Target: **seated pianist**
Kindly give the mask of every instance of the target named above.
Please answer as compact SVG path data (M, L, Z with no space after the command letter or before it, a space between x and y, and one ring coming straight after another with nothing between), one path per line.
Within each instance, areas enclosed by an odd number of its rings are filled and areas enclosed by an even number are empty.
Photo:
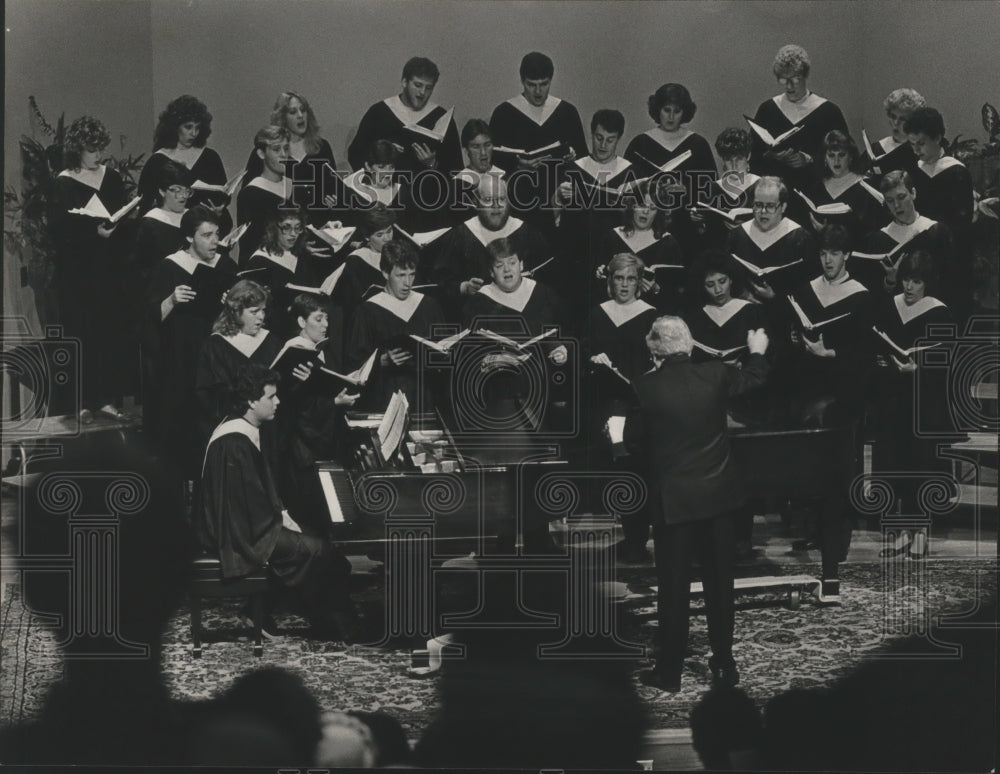
M359 407L379 411L385 409L393 393L401 389L407 397L413 411L422 412L434 410L433 374L420 370L416 349L418 343L409 337L411 333L431 339L434 325L444 322L443 312L435 299L413 290L418 262L417 252L408 241L398 240L385 243L379 261L385 287L356 308L349 330L345 352L348 369L361 367L374 351L378 351L378 363L371 376L371 384L364 389Z
M357 632L357 616L348 593L349 561L321 538L305 534L289 515L278 496L267 457L262 451L261 427L272 421L279 406L277 373L252 363L239 369L228 415L211 435L203 466L200 510L196 510L196 531L203 549L218 554L224 578L237 578L252 573L265 564L276 586L290 590L310 621L313 637L336 640L352 637ZM278 635L273 620L268 616L263 630L270 639Z

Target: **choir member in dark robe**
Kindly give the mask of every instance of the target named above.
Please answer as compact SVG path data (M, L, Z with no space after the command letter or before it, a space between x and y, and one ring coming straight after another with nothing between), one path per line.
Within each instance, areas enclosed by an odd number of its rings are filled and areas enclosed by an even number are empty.
M461 134L461 143L468 161L467 165L455 174L456 181L460 183L465 194L455 199L469 210L475 209L475 193L482 175L490 175L504 177L505 171L493 163L493 153L494 145L489 124L481 119L470 119L463 127Z
M947 225L955 242L951 264L945 267L942 276L941 296L959 321L964 321L972 311L974 284L973 274L972 223L975 206L972 181L968 169L954 157L944 155L945 127L941 114L933 108L923 107L914 111L904 124L904 130L918 160L913 180L921 212L928 217Z
M324 279L319 261L306 253L304 241L306 215L302 210L276 211L270 213L261 246L245 264L246 271L255 271L252 275L255 281L267 287L270 293L271 305L267 312L267 319L270 328L281 340L290 336L299 328L289 309L292 300L304 288L320 288Z
M886 210L893 220L888 225L867 235L861 242L862 257L853 252L848 266L852 275L874 293L896 292L895 268L906 251L919 248L930 252L944 273L952 265L954 246L949 227L918 213L916 193L910 174L897 170L883 176L880 186Z
M227 293L221 311L212 326L212 332L203 343L198 358L195 386L198 408L197 422L202 448L213 430L225 416L231 403L239 367L251 363L269 367L282 347L280 339L264 328L265 314L269 295L267 289L250 280L239 280Z
M669 216L659 205L659 199L653 191L655 183L649 179L640 183L638 187L624 196L623 224L606 231L600 241L590 276L597 279L596 283L592 281L592 296L598 297L606 280L606 264L616 255L623 252L635 254L643 261L645 270L642 280L642 291L646 300L662 311L679 312L686 266L677 240L668 230Z
M694 193L695 201L685 218L676 213L673 219L677 238L685 255L697 256L709 249L725 249L729 230L752 218L753 187L760 177L748 171L752 140L748 131L738 127L730 127L723 130L715 139L715 149L722 163L720 175L714 180L702 182ZM705 205L721 212L713 212L699 205Z
M348 369L357 369L377 350L379 363L362 395L361 404L366 409L384 410L394 392L404 391L414 412L433 411L436 405L434 375L422 367L417 343L408 337L412 334L431 339L434 326L444 322L443 311L434 299L412 289L416 276L418 257L415 249L406 241L397 240L384 245L379 259L385 289L373 295L356 309L351 324L345 351Z
M144 293L145 313L143 340L144 377L144 429L168 462L188 481L198 480L204 441L197 430L198 403L194 392L200 351L222 306L222 296L236 280L234 264L218 252L219 220L211 208L196 206L182 216L180 231L186 247L169 255L154 266L148 290Z
M232 228L232 219L227 208L231 197L225 190L228 181L225 168L218 152L205 146L211 133L212 116L203 102L190 95L183 95L171 101L160 115L154 134L153 152L143 167L138 184L138 191L143 198L138 208L143 213L155 206L162 167L169 161L181 164L190 171L188 183L196 187L187 206L203 205L210 207L220 219L220 234L226 235Z
M664 165L689 152L690 156L670 172L670 178L683 188L684 200L674 202L674 206L689 206L696 201L696 193L703 184L702 180L711 180L716 177L717 169L711 147L704 137L684 127L695 116L696 106L687 88L680 84L666 83L648 98L648 113L657 126L633 138L625 152L625 157L634 164L638 172L643 175L656 175Z
M877 366L875 370L874 411L876 439L872 456L873 475L903 473L911 477L891 482L899 500L893 511L905 514L921 514L916 496L922 480L912 474L949 473L952 462L937 455L937 446L942 440L941 432L921 433L921 429L948 430L940 425L949 415L948 369L921 367L920 347L932 346L930 326L954 324L948 306L926 291L933 289L938 277L934 257L927 252L917 249L904 256L898 271L901 293L881 299L876 311L875 327L903 352L898 352L876 333ZM926 529L902 530L892 536L880 556L897 556L908 552L912 559L924 559L928 550Z
M180 223L194 192L190 187L190 173L184 165L168 160L162 166L157 186L155 205L139 220L132 264L134 275L132 285L141 293L147 287L153 267L166 256L185 245L180 229Z
M791 204L791 217L800 223L809 224L814 232L818 232L827 222L835 222L848 227L855 242L866 234L886 224L888 217L883 206L882 194L867 182L859 173L861 166L860 152L850 135L834 129L823 138L822 178L807 185L801 192L809 201L798 194ZM810 201L818 209L825 208L826 212L816 212L809 205ZM845 207L851 209L842 212Z
M239 240L241 266L260 247L268 219L279 208L291 206L291 183L285 175L285 162L289 156L290 135L286 129L278 126L267 126L258 131L254 139L255 152L263 163L261 174L246 183L237 196L237 220L240 225L250 223L249 227Z
M632 163L617 154L618 144L625 130L625 118L618 110L603 109L596 112L591 121L591 154L564 165L560 170L560 182L554 196L557 224L555 243L566 283L564 294L570 298L584 298L590 293L593 282L591 254L604 235L622 221L622 188L636 179ZM579 327L591 304L576 304L574 327Z
M336 303L344 309L345 319L349 323L356 309L374 289L385 285L380 261L383 248L395 238L396 213L379 202L363 213L354 236L363 240L361 245L351 252L346 258L332 295Z
M348 157L351 167L356 171L362 168L369 149L376 140L387 140L402 148L398 168L412 176L432 169L449 179L462 165L461 150L457 128L452 117L448 118L447 126L441 128L443 139L436 140L407 128L414 125L434 131L449 111L430 100L440 75L438 67L430 59L414 57L407 61L403 68L400 93L372 105L362 118L348 150Z
M625 419L623 438L609 433L613 443L624 446L644 464L653 530L658 586L658 653L655 668L639 672L640 683L668 692L679 692L688 642L691 557L698 556L704 585L711 655L708 664L713 684L732 686L740 681L733 653L735 541L733 527L734 513L746 497L730 451L726 409L731 396L763 383L767 373L767 334L755 330L745 341L752 355L746 368L734 369L715 361L696 365L689 360L693 342L684 321L676 317L658 317L646 338L655 367L637 381L637 404Z
M110 142L110 134L101 121L85 115L74 121L66 131L63 159L66 168L54 179L49 203L48 222L54 249L55 274L54 278L64 335L80 341L80 420L85 423L93 422L93 411L115 420L129 419L118 407L127 390L134 390L139 371L137 353L129 344L127 317L126 257L131 247L125 240L127 226L122 220L113 225L107 219L71 212L86 207L93 199L111 215L127 203L125 185L117 172L100 162L101 155Z
M591 411L585 420L587 435L583 449L585 469L596 471L614 470L617 466L602 438L603 427L610 416L625 416L634 401L634 384L652 365L644 338L658 314L657 309L641 299L643 261L633 254L621 252L608 263L607 295L611 298L590 309L583 331L584 352L587 359L584 404ZM650 558L646 545L649 535L648 512L621 517L624 539L617 547L618 559L630 562L643 562Z
M293 299L291 310L299 329L298 335L288 340L281 351L291 348L318 351L317 361L312 367L310 377L303 382L284 374L280 389L285 396L283 409L278 418L281 429L279 442L282 450L278 479L278 488L293 518L307 531L322 537L329 536L332 526L315 465L318 460L343 459L345 434L344 411L356 402L358 395L354 388L347 387L334 392L320 379L316 378L316 368L325 367L342 374L344 370L342 346L343 315L340 309L331 305L325 296L302 292Z
M551 238L554 228L548 206L553 196L560 164L587 155L586 139L580 115L574 105L549 94L555 66L548 56L539 52L530 52L523 57L519 69L522 93L503 102L494 109L490 121L496 161L509 175L510 198L513 209ZM553 143L561 143L554 155L528 156L512 152L498 152L497 147L530 153Z
M224 578L240 578L258 570L266 563L274 584L292 592L312 626L312 636L322 639L342 639L356 632L357 618L347 590L351 564L323 538L305 534L285 509L275 487L272 469L266 451L267 435L261 430L273 421L279 406L278 375L262 366L244 365L237 371L224 421L214 429L205 455L196 531L203 549L218 554ZM280 636L269 614L263 628L269 638Z
M778 177L763 177L754 185L753 206L754 218L729 232L727 248L731 254L763 270L775 269L762 277L744 267L752 295L769 305L776 295L785 294L805 281L819 274L815 243L810 233L785 215L788 204L788 189Z
M487 248L490 243L499 238L509 239L516 247L517 254L526 266L532 269L552 257L548 242L536 228L511 215L505 180L494 176L481 176L477 193L477 214L451 230L444 238L434 263L431 278L438 286L446 316L453 321L460 321L464 303L487 283L488 269L492 262ZM555 261L544 270L556 269Z
M758 175L781 177L790 188L801 188L817 178L816 161L821 157L822 138L834 128L848 133L847 124L839 107L832 102L810 91L807 85L810 69L810 62L807 52L800 46L790 44L782 47L776 55L771 69L783 89L782 93L762 103L758 108L753 120L776 138L795 127L799 130L785 141L772 148L754 133L754 144L751 167Z
M320 127L314 112L306 98L297 92L284 91L276 99L270 117L270 125L282 127L287 130L290 139L287 159L292 161L284 171L292 184L292 200L306 211L310 225L318 226L328 221L329 209L324 200L328 182L335 175L336 161L330 143L320 135ZM243 181L245 185L263 173L264 161L254 148L246 163Z
M918 92L910 88L900 88L892 91L882 103L891 128L891 134L876 141L871 145L874 157L864 159L869 165L869 172L872 176L872 184L878 187L883 176L892 171L905 171L912 176L916 169L917 159L908 141L903 128L906 120L918 108L925 107L926 101Z

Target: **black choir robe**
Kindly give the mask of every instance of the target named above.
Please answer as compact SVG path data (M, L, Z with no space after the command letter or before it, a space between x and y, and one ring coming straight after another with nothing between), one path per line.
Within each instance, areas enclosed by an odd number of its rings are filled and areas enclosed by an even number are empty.
M428 224L436 223L436 214L420 212L412 198L409 184L398 175L389 185L380 188L374 186L368 173L362 169L337 180L334 185L337 206L327 212L331 219L339 220L346 226L356 226L360 224L364 213L377 203L381 203L396 213L398 224L409 232L432 230Z
M929 251L944 277L953 261L954 246L951 233L948 227L919 214L912 224L902 224L894 221L882 228L867 235L861 241L856 251L873 255L887 254L901 244L907 244L905 251L920 249ZM878 294L886 292L884 282L886 274L881 261L859 257L852 253L848 265L852 275L873 292ZM897 253L891 260L898 261L902 253Z
M869 170L872 180L872 184L877 190L883 177L891 171L901 170L911 174L911 179L916 169L918 160L909 143L905 141L897 143L890 134L872 144L872 149L875 153L877 160L870 160L865 153L866 162L870 164Z
M740 347L745 347L731 356L722 358L725 362L732 363L738 362L745 363L750 352L745 348L748 331L763 327L767 329L761 305L738 298L732 298L722 307L711 304L690 307L683 316L695 342L716 350L728 350ZM707 352L696 345L691 354L692 361L696 363L719 358L715 355Z
M448 225L454 226L474 215L478 205L477 190L482 176L493 176L503 180L506 176L506 172L494 164L487 172L481 173L469 167L464 168L454 175L452 193L454 206L451 214L451 221Z
M687 267L678 241L668 231L657 237L652 228L627 232L621 225L605 233L596 261L588 275L593 278L591 303L607 296L607 285L606 268L603 277L598 277L598 272L618 253L632 253L641 259L647 267L662 265ZM687 272L683 269L658 269L655 273L658 290L644 294L645 300L653 304L663 313L675 314L679 312Z
M654 127L631 139L624 156L635 165L637 171L642 176L657 175L658 168L690 150L691 156L668 175L685 187L686 194L683 200L672 198L663 202L665 208L689 207L697 200L697 193L705 178L715 177L718 173L711 145L699 134L683 129L674 136L670 136L659 127Z
M963 319L971 312L974 289L972 243L972 224L974 205L972 180L969 171L960 161L949 156L943 156L931 165L919 161L913 179L919 211L927 217L945 224L951 232L955 244L951 264L942 268L941 297L958 318Z
M381 255L365 245L353 251L345 260L342 272L332 295L334 301L344 309L345 319L349 324L356 310L373 290L372 286L383 287L386 281L380 267Z
M329 218L329 209L323 202L324 196L329 193L333 193L331 181L336 171L336 160L332 149L327 140L320 138L318 149L313 153L306 153L304 145L290 145L290 156L294 163L286 167L286 177L292 182L291 193L292 201L305 210L310 224L316 226L323 225ZM247 160L242 181L244 186L263 173L263 161L256 151L252 150Z
M143 346L144 372L144 430L175 467L190 481L198 478L204 439L199 433L198 417L199 409L195 393L196 376L201 348L211 332L212 324L222 307L222 295L235 281L235 265L226 257L217 257L211 264L203 264L185 251L176 251L155 265L144 299L145 304ZM165 320L161 320L161 304L180 285L194 286L192 276L199 265L205 265L211 273L194 301L175 306Z
M532 226L515 217L511 216L499 230L492 231L484 227L477 214L442 237L446 241L441 246L432 270L431 281L437 284L446 316L451 320L458 321L465 299L460 292L460 284L474 277L480 277L489 282L491 262L487 248L488 244L497 238L507 238L511 240L527 271L552 257L549 244L542 234ZM557 270L557 260L542 269L547 272Z
M108 403L120 405L120 397L136 389L139 372L137 350L130 328L126 262L134 237L134 227L126 220L120 221L110 237L102 238L97 231L102 222L99 218L69 213L70 209L83 208L95 195L111 214L127 203L125 188L119 173L102 164L94 188L91 179L68 170L61 172L53 182L48 211L49 230L54 250L54 281L64 335L80 339L81 393L83 404L69 409L99 408Z
M874 350L880 355L874 373L873 401L875 409L873 416L876 439L872 452L873 474L900 472L948 472L951 461L938 458L937 446L941 441L941 433L953 431L949 417L948 368L927 368L919 351L911 356L912 361L918 365L917 372L900 372L890 358L903 359L873 333ZM931 326L953 325L954 319L948 307L935 297L927 296L908 307L901 293L893 297L885 296L876 308L875 325L902 349L930 344ZM893 480L896 495L902 499L903 513L919 513L916 496L921 480Z
M299 329L296 320L289 310L291 302L301 291L285 287L289 283L304 287L319 287L321 280L311 262L289 251L279 255L273 254L262 248L254 253L245 264L246 270L264 269L265 271L252 275L254 281L268 288L272 294L266 317L269 328L280 338L288 337Z
M166 161L173 160L187 167L190 171L188 184L193 184L198 181L208 184L225 186L228 180L223 162L217 152L211 148L203 147L190 166L170 156L175 149L159 148L151 155L141 170L137 191L142 197L139 207L140 213L144 213L153 208L158 197L162 170ZM186 205L190 208L199 204L207 203L216 206L229 204L229 198L225 193L218 191L195 190ZM220 228L220 235L225 235L232 227L232 221L227 209L222 211L223 224Z
M822 160L823 139L830 130L838 129L849 134L845 118L838 105L814 93L809 93L801 103L792 103L784 93L763 102L758 108L753 120L776 137L796 126L800 126L801 130L777 147L777 152L789 148L809 154L816 163L795 169L765 158L763 154L770 149L752 130L751 170L760 176L771 175L781 177L790 188L801 188L819 177L819 165Z
M427 169L417 158L411 146L416 142L423 142L433 150L436 144L437 171L447 176L462 168L462 153L458 131L453 117L449 122L444 138L440 143L404 129L405 124L417 124L431 130L447 111L430 100L421 111L416 111L403 104L397 94L372 105L361 119L354 138L348 149L348 158L351 168L357 171L362 169L374 143L379 140L386 140L402 146L405 150L396 161L397 170L410 173L417 173Z
M239 240L240 256L240 265L245 264L247 260L261 245L266 229L268 219L282 206L288 206L291 190L290 181L285 177L276 183L259 175L242 188L237 197L237 221L240 225L250 222L250 226Z
M595 427L599 431L608 417L614 414L625 415L634 399L634 387L603 365L592 364L591 357L605 353L619 373L633 383L652 366L645 338L659 313L655 307L640 298L628 304L622 304L610 299L590 309L583 332L585 365L587 370L587 393L585 405L596 410L592 416L597 423Z
M728 232L727 251L761 268L780 267L801 259L802 263L769 275L767 281L778 294L786 293L799 284L819 274L818 251L814 239L808 232L789 218L784 218L768 232L762 231L753 219Z
M228 337L215 332L204 341L198 359L195 387L198 404L198 423L202 448L217 424L224 419L231 409L232 397L238 371L241 366L251 363L269 368L282 347L280 339L262 328L255 337L240 332Z
M729 231L752 218L753 187L760 178L752 173L725 172L708 185L700 188L695 194L697 202L731 214L738 209L749 211L745 213L734 213L738 220L731 220L702 209L700 218L694 219L687 210L672 213L672 227L685 256L697 257L709 249L726 249Z
M417 367L423 355L416 341L408 338L411 333L432 339L432 327L445 321L440 305L434 299L413 290L407 299L399 300L385 290L372 296L355 310L345 350L348 369L359 368L377 349L379 356L390 349L401 346L414 352L414 359L401 366L390 365L385 366L377 365L372 374L372 383L363 390L359 407L384 411L394 391L401 390L406 394L413 412L430 411L435 408L436 388L432 374Z
M133 267L136 273L136 287L143 291L147 286L153 267L167 256L186 246L186 240L181 236L180 223L183 213L170 212L159 207L154 207L143 216L139 222L133 254Z
M843 204L851 207L851 212L845 215L824 216L814 213L800 196L793 193L789 205L789 216L797 222L811 226L810 214L822 223L838 223L849 229L856 244L866 234L887 224L892 219L884 206L882 194L856 173L849 173L840 179L829 178L812 182L803 189L803 193L818 207L831 204Z

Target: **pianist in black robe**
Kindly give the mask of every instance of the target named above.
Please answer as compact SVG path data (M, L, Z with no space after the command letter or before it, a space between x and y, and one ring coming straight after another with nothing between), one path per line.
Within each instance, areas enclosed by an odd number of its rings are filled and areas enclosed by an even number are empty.
M214 428L224 419L231 404L239 368L249 363L270 367L282 346L281 340L263 327L269 294L265 288L250 280L240 280L229 291L220 313L213 324L211 335L206 338L199 353L195 386L198 409L199 438L203 448Z
M370 147L378 140L387 140L404 148L398 164L400 170L411 175L428 170L436 170L448 178L463 166L458 131L453 118L448 119L443 139L438 141L407 129L410 124L432 129L446 116L447 110L430 100L439 77L439 70L433 61L425 58L413 57L403 67L400 93L376 103L367 110L348 149L349 164L356 171L362 169Z
M763 271L763 276L742 264L752 295L768 307L773 307L776 296L784 294L820 273L817 262L815 242L810 233L785 215L788 204L788 189L780 179L772 177L760 178L754 188L753 203L753 219L729 231L727 248L730 253Z
M783 89L782 93L762 103L757 110L753 120L775 138L794 128L800 129L786 141L772 149L754 133L754 144L751 169L760 176L780 176L791 188L801 188L817 178L819 168L816 164L822 154L822 139L828 132L836 128L847 133L848 127L840 108L832 102L810 91L807 85L810 68L810 60L805 50L798 45L785 45L777 52L772 68L774 74Z
M930 253L942 273L947 273L953 262L954 246L950 228L921 214L917 210L916 192L909 174L901 171L892 171L882 177L881 187L885 207L892 220L889 224L866 235L849 261L848 268L852 275L874 293L895 292L895 268L908 250L921 249Z
M446 316L449 320L458 321L462 319L463 306L488 280L492 260L487 248L490 243L500 238L510 240L524 265L530 270L552 257L549 243L537 229L511 214L505 181L495 176L482 176L477 191L477 214L453 229L442 238L442 243L431 270L431 281L437 285ZM547 266L543 271L559 270L558 260Z
M656 308L639 297L642 292L642 260L631 254L618 254L608 264L607 294L610 298L590 309L582 332L586 370L582 405L587 406L584 441L580 448L584 470L612 471L623 465L628 471L635 468L630 458L614 460L607 445L603 440L603 427L611 415L626 416L634 401L634 383L653 366L644 340L659 312ZM649 513L644 512L622 517L624 539L618 550L619 558L629 561L646 561L649 557L646 546L649 535ZM604 507L598 498L599 493L590 491L590 508L596 512Z
M290 135L286 129L276 126L268 126L259 130L254 139L255 152L262 161L263 167L260 174L244 185L237 197L237 222L241 225L249 222L249 227L239 240L241 266L260 247L268 219L278 208L291 206L291 182L285 175L285 160L289 157Z
M293 162L286 167L285 173L292 183L292 198L295 203L306 210L309 223L318 227L328 219L329 209L323 200L326 192L326 183L336 171L336 161L330 143L320 135L320 127L314 112L306 98L297 92L285 91L280 94L276 100L270 116L270 125L286 128L290 138L288 158ZM254 148L248 157L243 178L244 186L263 173L264 161Z
M381 273L384 289L372 295L356 309L350 324L345 354L348 368L353 370L360 367L377 350L379 362L363 391L359 407L378 411L384 410L394 392L401 390L406 394L412 411L419 412L433 411L436 405L436 376L422 365L423 352L419 351L417 342L410 338L411 333L431 340L434 326L444 323L443 312L435 299L411 289L415 282L418 258L411 244L401 240L386 244L381 253Z
M912 175L919 208L924 215L948 226L955 244L951 263L942 274L941 297L960 321L964 321L972 311L974 287L973 270L972 221L975 204L971 177L968 169L958 160L951 156L944 155L944 120L936 109L924 107L917 110L905 121L904 129L918 159L917 168Z
M198 406L195 394L196 371L200 351L222 306L222 295L235 281L235 264L217 252L219 221L212 210L199 206L188 211L182 219L180 231L188 248L169 254L154 266L148 288L143 292L144 312L142 341L144 366L144 429L166 460L189 481L198 478L204 439L198 435Z
M925 106L926 100L912 88L900 88L892 91L882 103L891 128L891 133L871 144L873 154L866 154L865 161L868 165L868 173L874 186L878 188L884 175L893 171L905 171L912 176L916 169L917 159L907 139L904 129L905 122L916 109Z
M266 312L269 329L283 340L295 333L299 328L290 310L291 302L298 293L318 288L325 277L321 277L319 261L305 252L305 213L295 210L286 212L274 211L269 218L261 246L245 263L245 271L253 272L251 276L254 281L268 288L270 295L270 305Z
M937 447L948 428L948 369L922 367L920 351L911 348L932 345L930 326L954 324L948 306L926 291L933 288L938 276L933 256L918 249L906 254L897 273L902 292L881 298L876 310L875 327L893 343L888 345L876 332L874 339L876 358L874 399L876 440L872 458L873 474L914 473L948 473L951 463L937 455ZM893 556L909 551L912 558L920 559L927 554L927 535L922 529L893 535L882 556ZM922 513L917 500L920 478L894 479L892 485L902 514L915 515Z
M66 131L63 161L67 167L54 179L49 201L48 222L54 249L55 274L54 278L64 336L79 338L80 393L81 403L73 409L81 411L81 421L90 422L94 409L114 419L126 418L119 408L122 396L136 389L139 372L137 349L129 342L126 259L131 247L128 222L122 221L113 226L102 218L69 212L84 207L94 198L111 215L127 203L125 185L117 172L100 162L100 156L111 140L104 123L87 116L75 120Z
M212 433L205 456L199 507L196 513L196 531L203 549L218 554L224 579L246 576L267 563L269 574L276 584L292 591L312 625L314 635L332 639L347 635L355 618L347 587L351 564L324 539L304 533L286 511L277 492L266 447L269 435L260 431L274 420L280 400L277 394L278 375L261 366L242 367L237 374L225 420Z
M498 105L491 115L490 126L495 148L496 163L510 175L510 196L513 209L551 239L554 232L554 224L549 207L556 186L558 169L563 162L586 156L588 152L582 121L575 105L549 94L555 66L548 56L539 52L531 52L523 57L519 69L523 92ZM554 143L560 144L553 154L530 158L511 151L531 152Z
M160 115L154 132L153 151L142 169L138 183L138 191L142 198L139 207L141 215L156 205L157 195L162 183L161 178L164 167L170 162L181 164L190 172L188 184L197 186L188 202L188 207L203 205L212 209L220 220L220 235L226 235L232 228L232 219L227 208L231 198L224 190L228 181L225 168L218 153L206 145L211 133L212 116L203 102L190 95L183 95L171 101ZM210 190L201 186L219 187Z

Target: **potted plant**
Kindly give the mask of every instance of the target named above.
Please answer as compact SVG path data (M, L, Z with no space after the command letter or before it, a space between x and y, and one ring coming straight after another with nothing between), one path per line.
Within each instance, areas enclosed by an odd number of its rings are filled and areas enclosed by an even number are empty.
M984 144L977 139L961 139L961 135L956 136L949 147L951 154L965 165L969 170L975 189L985 196L995 195L999 184L998 175L1000 168L1000 115L995 107L989 103L985 103L981 109L982 123L988 139Z

